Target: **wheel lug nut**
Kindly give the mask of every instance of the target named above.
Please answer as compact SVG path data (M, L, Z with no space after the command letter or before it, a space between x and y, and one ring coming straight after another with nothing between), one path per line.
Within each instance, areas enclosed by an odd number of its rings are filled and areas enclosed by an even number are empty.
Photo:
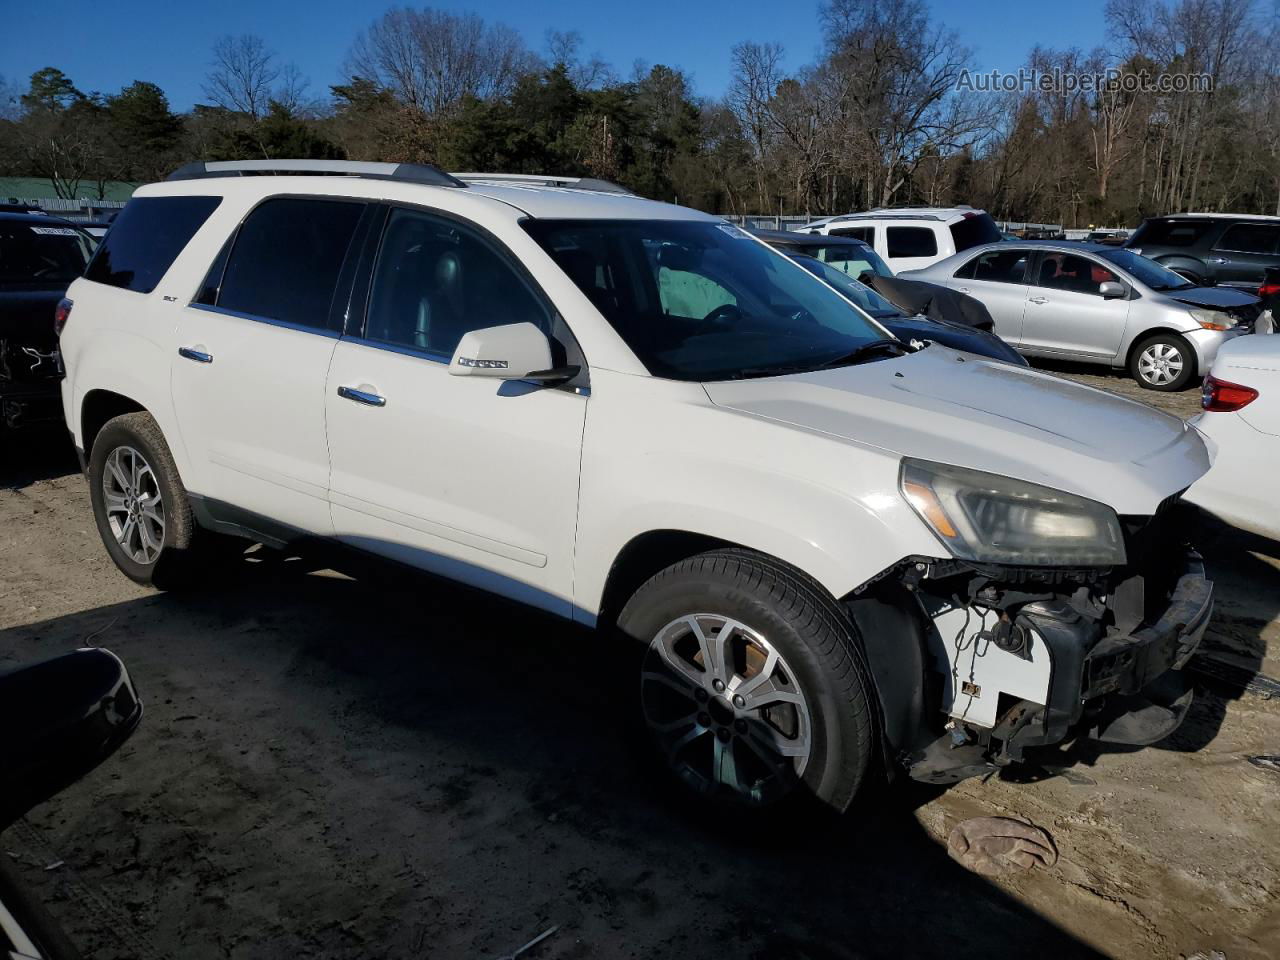
M695 692L695 697L698 702L707 702L709 695L705 689L697 689Z
M707 727L711 725L711 718L709 714L705 713L699 713L697 716L697 721L700 726Z
M723 742L728 742L731 737L730 730L722 728L717 731L717 737Z
M738 720L735 724L736 731L741 734L746 734L749 726L745 720Z
M745 706L745 699L740 695L734 695L733 699L733 703L735 707L741 708Z
M725 683L719 679L715 679L713 682L713 688L718 692L723 692L725 689Z

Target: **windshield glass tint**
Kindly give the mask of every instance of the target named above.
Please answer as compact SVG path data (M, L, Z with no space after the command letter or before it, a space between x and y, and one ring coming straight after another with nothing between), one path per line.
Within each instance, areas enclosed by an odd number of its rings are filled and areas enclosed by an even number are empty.
M699 221L526 221L522 224L607 319L652 374L672 380L714 380L762 374L762 368L809 369L839 359L865 343L885 337L882 330L830 288L784 256L729 224Z
M93 251L93 241L89 236L74 228L55 221L43 224L26 221L0 221L0 284L67 285L82 274Z
M1100 254L1103 258L1124 270L1146 286L1156 290L1173 289L1194 286L1182 276L1154 261L1125 249L1116 249Z
M985 213L967 215L959 221L950 225L950 230L956 250L958 252L978 245L1002 241L1002 234L990 216Z
M796 255L792 258L807 270L848 298L873 317L879 318L903 316L904 313L874 290L843 272L834 265L821 262L809 256Z

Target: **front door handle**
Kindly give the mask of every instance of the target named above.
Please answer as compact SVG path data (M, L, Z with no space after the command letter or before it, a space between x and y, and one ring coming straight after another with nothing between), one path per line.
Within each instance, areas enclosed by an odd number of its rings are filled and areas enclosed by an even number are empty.
M959 287L957 291L966 294L970 294L970 288L964 287Z
M179 347L178 352L179 356L199 363L210 364L213 362L213 356L209 353L205 352L201 350L187 347Z
M338 386L337 395L343 398L374 407L383 407L387 404L385 398L377 394L346 386Z
M1210 258L1208 262L1215 264L1226 264L1230 262L1227 258L1215 257L1214 258Z
M1047 298L1042 296L1035 297L1029 298L1029 302L1037 304L1042 304L1047 302Z

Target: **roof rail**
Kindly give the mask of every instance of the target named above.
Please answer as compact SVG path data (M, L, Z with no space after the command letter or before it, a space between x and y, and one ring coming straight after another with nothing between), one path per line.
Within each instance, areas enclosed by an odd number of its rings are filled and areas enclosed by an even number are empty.
M596 178L564 177L545 175L463 172L455 172L450 175L463 183L481 182L497 184L504 183L567 188L581 190L627 195L633 195L632 191L616 183Z
M464 187L464 183L432 166L423 164L309 159L277 159L271 160L194 162L175 169L166 179L170 181L220 177L276 174L333 175L389 180L439 186Z

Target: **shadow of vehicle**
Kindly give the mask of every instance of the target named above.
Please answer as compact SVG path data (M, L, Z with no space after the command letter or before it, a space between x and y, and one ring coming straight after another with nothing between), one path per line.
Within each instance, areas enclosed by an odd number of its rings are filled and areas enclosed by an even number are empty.
M19 489L37 481L78 472L79 468L74 447L65 428L61 426L53 427L44 425L17 430L10 430L0 425L0 487Z
M329 557L289 557L255 548L238 560L238 573L200 593L155 595L0 632L0 648L25 653L73 646L96 631L127 659L150 704L149 724L127 747L129 776L104 788L114 802L98 805L94 796L64 796L43 826L56 841L68 843L76 825L82 871L107 901L125 904L127 923L163 956L270 956L497 956L558 924L559 932L538 947L538 958L647 956L829 958L980 955L1097 956L1095 952L995 886L957 866L912 813L929 792L892 790L844 816L755 828L693 812L629 750L631 672L620 673L602 637L485 595L371 561L347 560L335 575ZM120 946L83 905L71 900L54 905L77 939L108 957ZM33 881L56 886L58 878L33 869Z

